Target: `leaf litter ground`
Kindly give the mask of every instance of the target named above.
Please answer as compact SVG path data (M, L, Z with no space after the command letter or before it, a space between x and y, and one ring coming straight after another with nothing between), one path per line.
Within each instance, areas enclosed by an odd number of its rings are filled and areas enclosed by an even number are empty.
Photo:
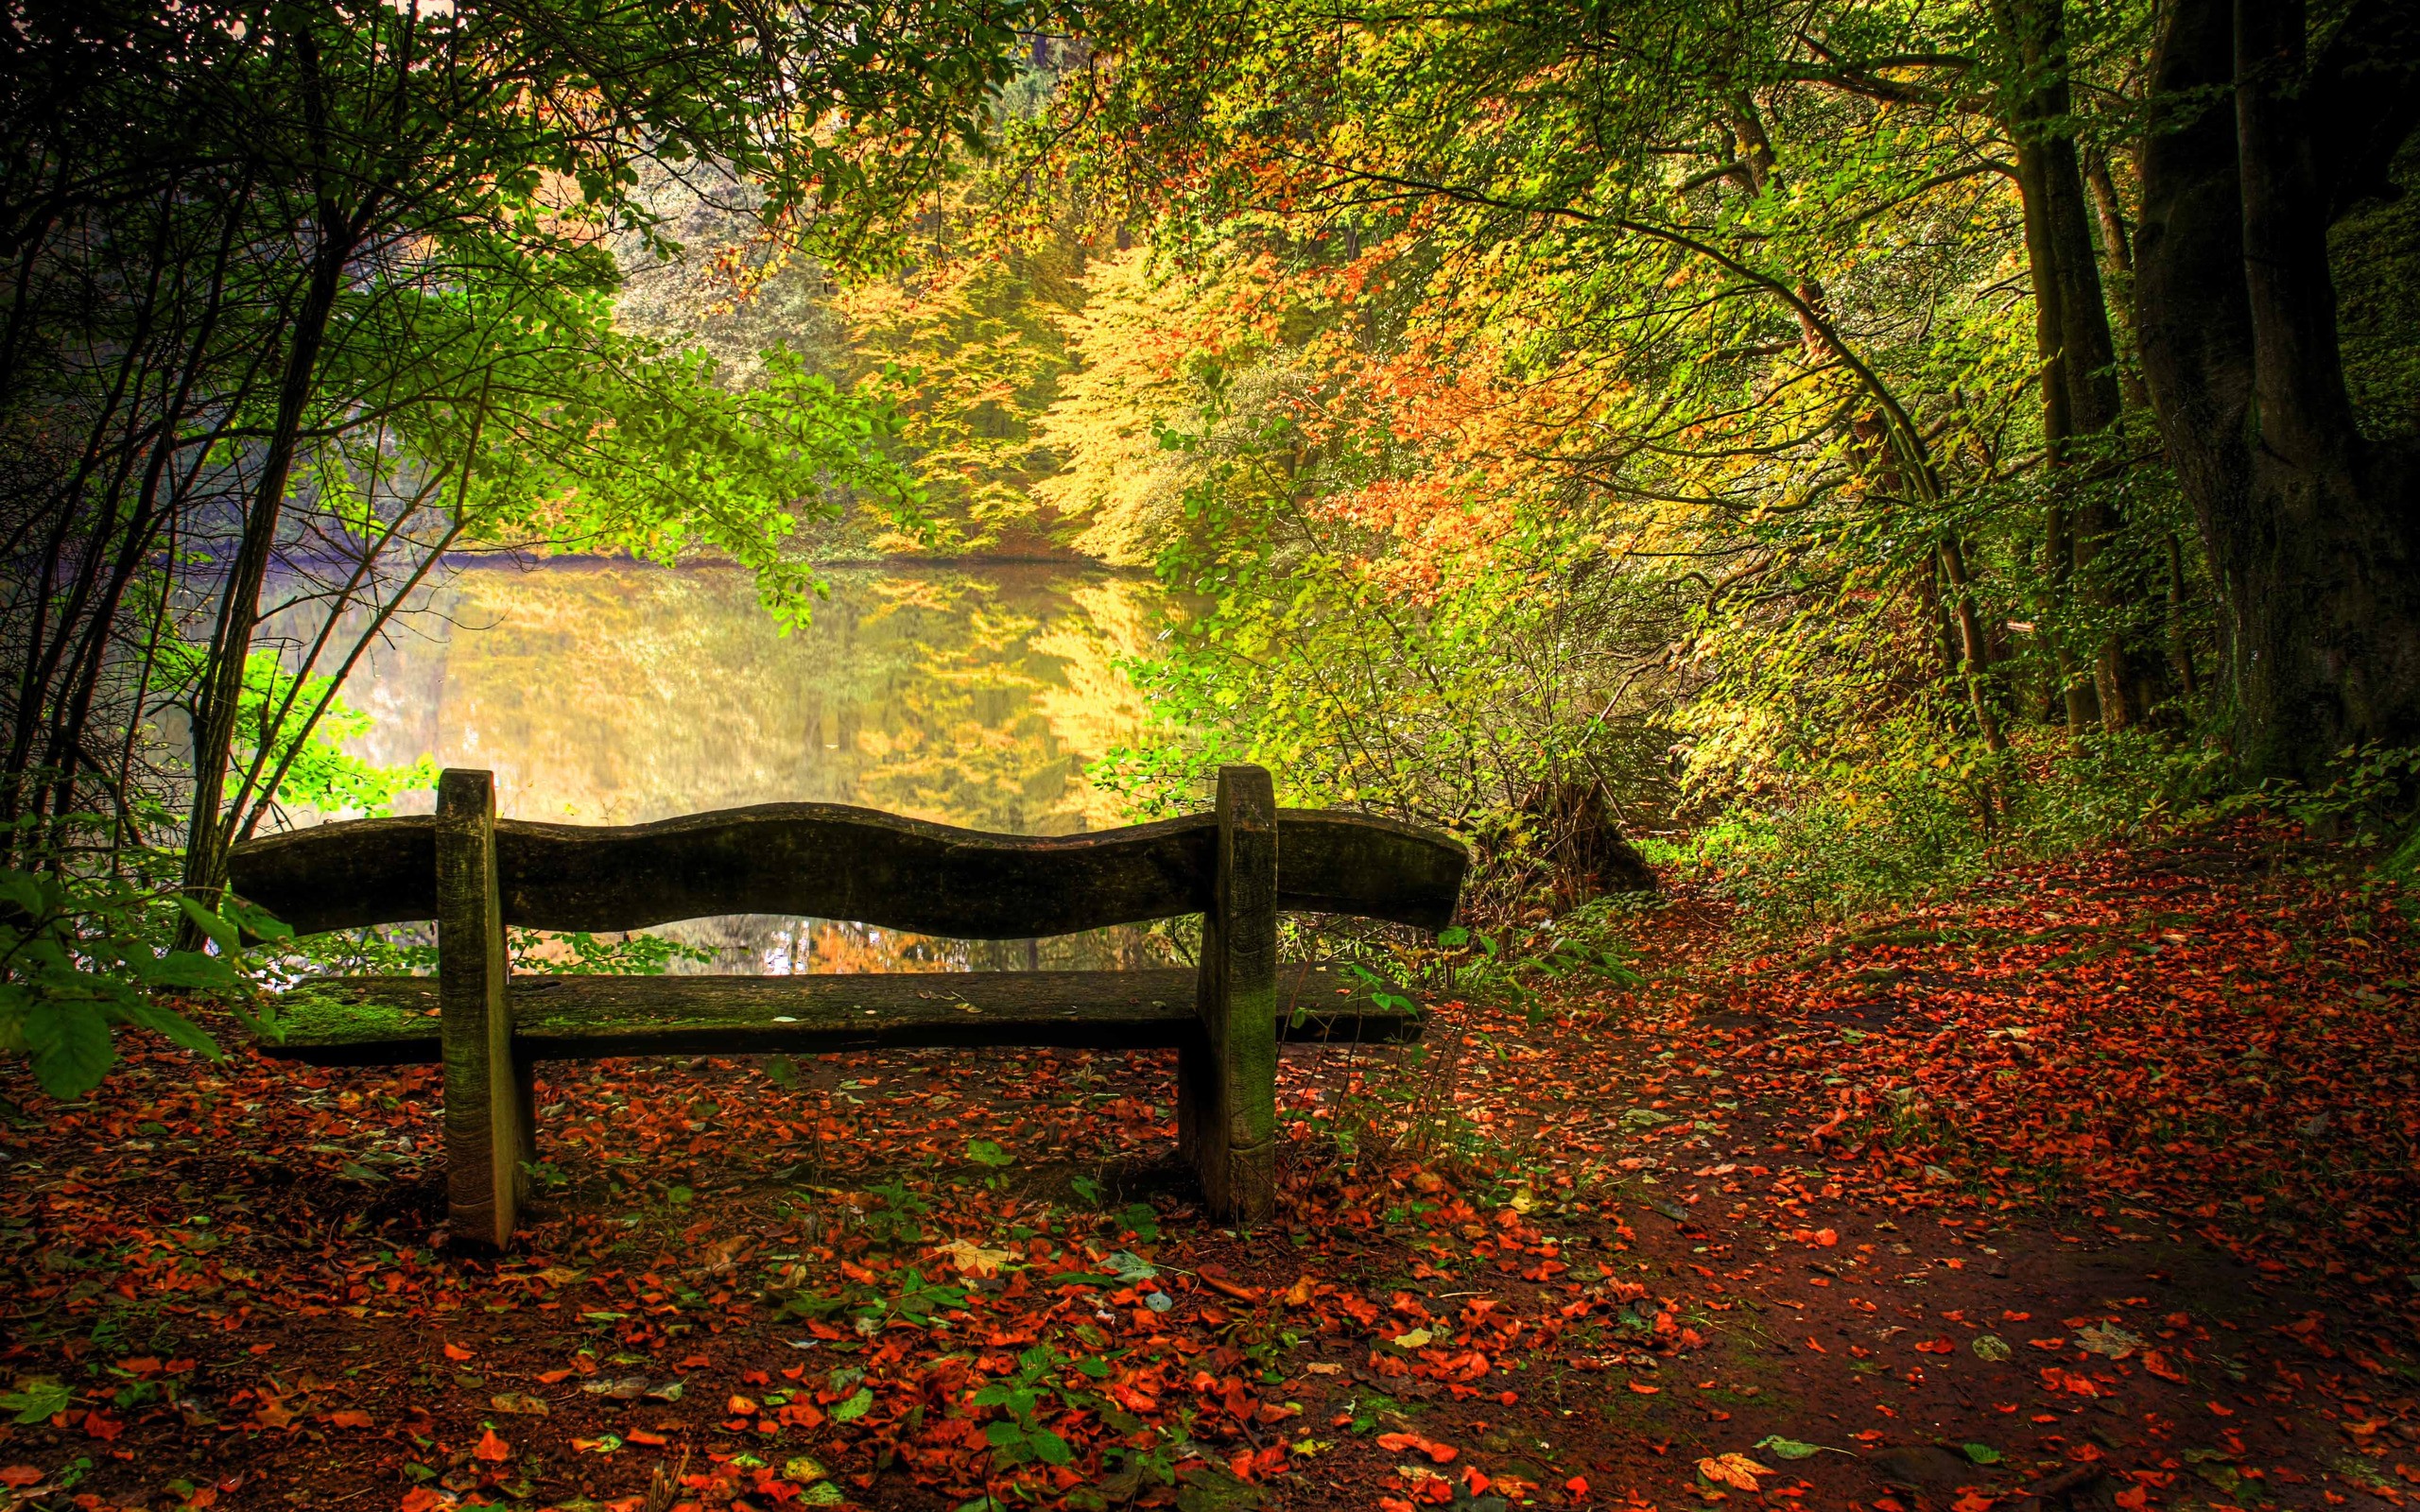
M93 1100L62 1108L14 1082L0 1228L8 1287L0 1507L741 1508L1249 1507L1843 1505L1863 1512L2400 1506L2419 1492L2419 1045L2412 943L2390 895L2276 832L2245 827L2003 873L1944 904L1746 954L1723 906L1685 896L1642 923L1648 988L1555 1002L1549 1022L1456 1002L1440 1006L1425 1051L1289 1047L1281 1078L1284 1189L1277 1224L1241 1235L1203 1221L1173 1160L1169 1057L1032 1052L632 1062L544 1068L539 1212L517 1254L478 1260L444 1246L434 1070L325 1072L141 1049Z

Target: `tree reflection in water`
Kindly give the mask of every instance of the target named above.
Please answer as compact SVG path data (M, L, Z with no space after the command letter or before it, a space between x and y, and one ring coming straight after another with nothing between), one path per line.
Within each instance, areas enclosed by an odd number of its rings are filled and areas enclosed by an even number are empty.
M1166 599L1149 579L1062 565L903 566L831 569L831 593L807 627L784 636L756 602L751 576L736 570L576 560L466 568L431 597L430 611L372 654L345 694L377 721L362 753L397 765L431 751L441 765L493 768L502 813L515 818L624 824L757 802L809 800L858 804L970 828L1031 834L1067 833L1121 823L1114 799L1084 780L1083 764L1141 727L1141 702L1115 662L1145 653L1161 627ZM1143 929L1034 941L949 941L828 920L743 916L664 925L659 932L714 952L701 971L825 972L1147 965L1171 959L1167 941Z

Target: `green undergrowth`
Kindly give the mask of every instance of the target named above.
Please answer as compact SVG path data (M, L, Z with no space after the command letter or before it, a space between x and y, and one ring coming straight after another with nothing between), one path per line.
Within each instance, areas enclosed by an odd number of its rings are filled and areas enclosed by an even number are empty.
M2300 826L2308 835L2372 860L2381 872L2407 876L2420 869L2420 825L2414 824L2414 799L2420 796L2420 748L2361 747L2342 752L2336 775L2315 787L2279 782L2246 787L2233 780L2223 751L2184 740L2139 732L2071 742L2048 739L2000 753L1913 743L1858 762L1842 761L1761 798L1735 801L1682 836L1645 836L1638 847L1652 864L1739 906L1752 933L1775 934L1808 925L1853 920L1950 896L2005 867L2049 860L2104 844L2138 842L2257 814ZM1883 925L1861 944L1934 943L1948 938L1929 922L1926 940L1897 938Z

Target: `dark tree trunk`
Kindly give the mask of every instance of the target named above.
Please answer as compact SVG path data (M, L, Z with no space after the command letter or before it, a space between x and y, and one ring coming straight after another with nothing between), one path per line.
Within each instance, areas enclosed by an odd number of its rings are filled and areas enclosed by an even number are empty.
M2114 340L2093 238L2093 215L2075 141L2063 0L2009 0L1998 16L2024 73L2008 112L2016 156L2042 374L2045 437L2052 467L2058 471L2047 533L2054 596L2065 601L2072 586L2103 622L2123 619L2150 594L2142 574L2107 556L2120 546L2125 522L2101 490L2072 490L2066 471L2093 458L2077 441L2106 432L2122 409ZM2122 632L2109 631L2085 647L2092 666L2088 684L2065 644L2057 650L2070 731L2095 721L2108 730L2126 729L2144 717L2142 654Z
M2372 740L2399 745L2420 740L2420 524L2412 442L2366 439L2356 426L2342 370L2325 236L2328 219L2374 189L2395 145L2413 129L2420 29L2396 4L2357 3L2315 60L2307 56L2305 8L2294 0L2177 0L2154 58L2155 117L2143 147L2144 213L2137 243L2137 318L2147 382L2181 484L2195 510L2221 598L2238 758L2249 775L2317 778L2345 746Z

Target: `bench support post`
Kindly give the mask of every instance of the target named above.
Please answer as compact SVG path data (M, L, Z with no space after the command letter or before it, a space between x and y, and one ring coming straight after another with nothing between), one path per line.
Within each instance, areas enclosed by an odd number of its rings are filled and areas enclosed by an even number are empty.
M527 1068L516 1069L505 983L509 972L494 847L494 793L491 772L448 768L440 781L436 823L440 1024L443 1073L443 1115L450 1226L455 1238L502 1247L512 1239L524 1182L523 1160L533 1156Z
M1277 905L1277 820L1270 775L1258 766L1230 765L1219 771L1217 860L1210 907L1204 915L1198 981L1199 1037L1180 1052L1179 1122L1181 1144L1198 1174L1209 1210L1229 1221L1256 1222L1270 1217L1274 1202Z

